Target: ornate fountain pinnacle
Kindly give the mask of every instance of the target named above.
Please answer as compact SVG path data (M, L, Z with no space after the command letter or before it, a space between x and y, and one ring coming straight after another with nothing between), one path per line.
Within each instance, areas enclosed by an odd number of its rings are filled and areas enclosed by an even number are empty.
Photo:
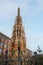
M20 16L20 8L18 8L18 16Z

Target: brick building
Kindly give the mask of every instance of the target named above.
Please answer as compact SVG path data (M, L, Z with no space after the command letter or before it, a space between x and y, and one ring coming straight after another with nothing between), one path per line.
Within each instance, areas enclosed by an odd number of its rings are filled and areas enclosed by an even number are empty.
M7 46L10 40L10 38L4 34L0 32L0 55L4 54L5 49L6 51L6 46Z

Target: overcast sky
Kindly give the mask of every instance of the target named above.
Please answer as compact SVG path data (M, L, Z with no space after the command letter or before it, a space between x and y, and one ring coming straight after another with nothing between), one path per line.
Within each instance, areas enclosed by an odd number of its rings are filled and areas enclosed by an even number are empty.
M12 36L13 26L15 22L15 19L17 15L17 10L19 6L20 8L20 10L23 24L25 28L26 41L27 47L28 48L33 51L35 51L39 45L40 47L43 51L43 0L0 0L0 32L4 33L5 34L10 37Z

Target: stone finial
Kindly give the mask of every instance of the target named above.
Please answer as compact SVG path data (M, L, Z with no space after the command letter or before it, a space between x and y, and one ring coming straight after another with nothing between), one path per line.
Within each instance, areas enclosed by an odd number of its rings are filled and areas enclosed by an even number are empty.
M20 8L18 8L18 16L20 16Z

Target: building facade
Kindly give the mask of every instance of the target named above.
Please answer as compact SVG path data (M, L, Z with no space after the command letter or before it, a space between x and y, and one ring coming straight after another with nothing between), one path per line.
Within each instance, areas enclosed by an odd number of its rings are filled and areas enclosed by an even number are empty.
M4 34L0 32L0 55L3 55L5 53L6 47L7 47L9 42L11 39L7 36Z

